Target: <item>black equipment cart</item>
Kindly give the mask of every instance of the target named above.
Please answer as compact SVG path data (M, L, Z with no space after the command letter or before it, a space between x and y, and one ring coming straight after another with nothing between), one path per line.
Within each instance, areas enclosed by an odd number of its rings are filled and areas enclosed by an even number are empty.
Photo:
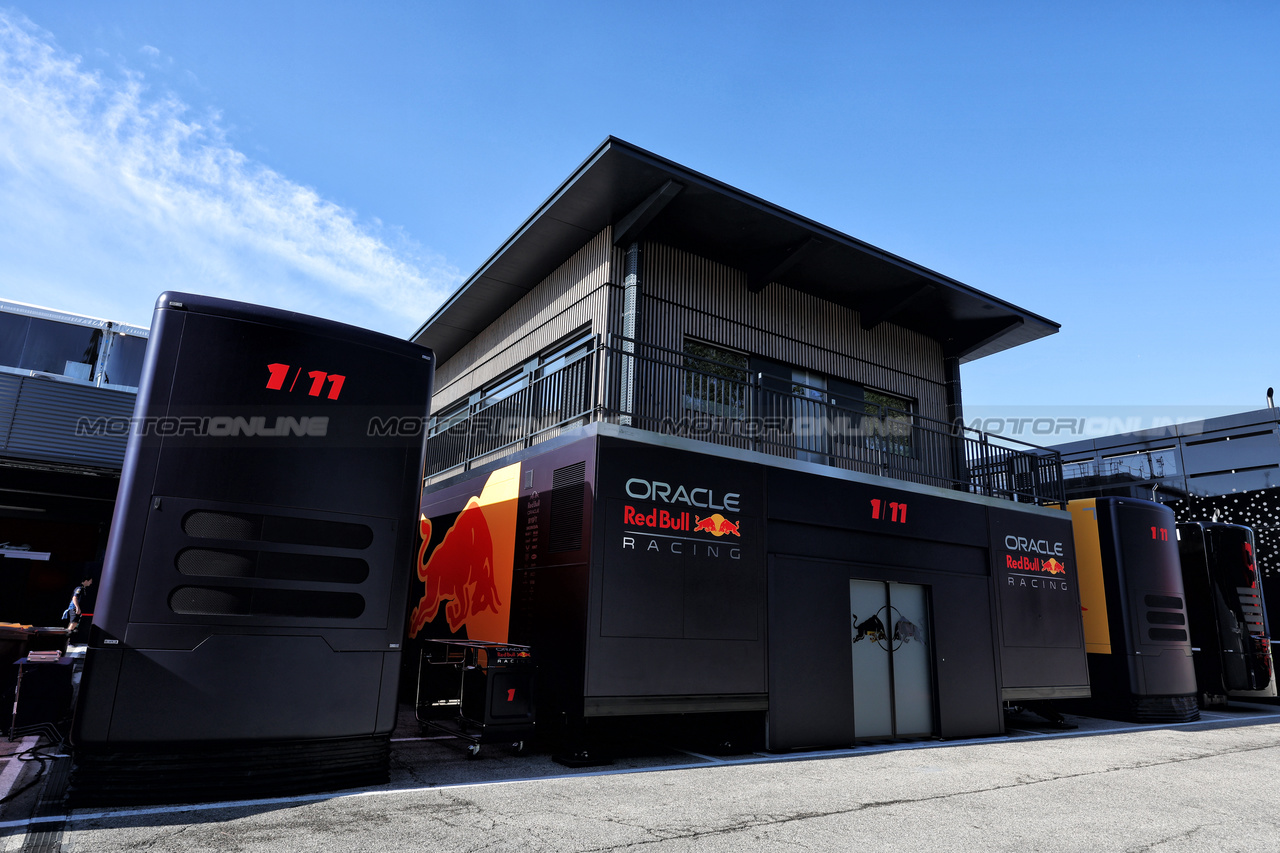
M478 756L482 743L509 743L518 754L534 732L533 667L532 655L528 646L469 640L428 641L420 655L415 717L422 725L441 731L466 742L469 755Z

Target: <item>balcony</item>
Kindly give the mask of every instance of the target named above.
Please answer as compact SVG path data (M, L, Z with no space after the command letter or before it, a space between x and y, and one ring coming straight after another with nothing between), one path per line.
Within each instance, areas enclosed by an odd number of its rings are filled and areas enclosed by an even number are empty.
M535 445L576 426L599 421L848 470L1020 502L1057 503L1064 500L1061 456L1054 451L873 403L840 404L823 389L795 382L785 390L737 366L690 358L684 353L611 336L546 374L531 378L521 386L433 420L428 432L426 470L428 480L440 479Z

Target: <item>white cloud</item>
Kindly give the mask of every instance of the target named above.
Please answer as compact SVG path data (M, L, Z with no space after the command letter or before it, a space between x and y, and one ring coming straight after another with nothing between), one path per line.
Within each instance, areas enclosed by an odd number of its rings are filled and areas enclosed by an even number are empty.
M359 222L355 215L244 155L229 144L215 114L200 118L174 96L151 93L141 73L126 71L115 78L82 69L78 58L60 51L52 37L21 17L0 10L0 296L146 324L156 295L167 289L197 292L315 314L399 335L411 333L461 280L456 268L380 224ZM140 52L153 60L160 50L147 45Z
M162 71L170 69L174 63L173 57L163 55L159 49L151 45L145 45L139 49L139 53L145 57L148 65L152 70Z

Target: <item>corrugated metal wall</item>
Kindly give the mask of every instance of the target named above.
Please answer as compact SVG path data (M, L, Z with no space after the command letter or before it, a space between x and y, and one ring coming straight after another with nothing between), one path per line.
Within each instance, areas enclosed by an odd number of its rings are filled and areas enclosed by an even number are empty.
M643 297L639 310L639 334L644 341L680 351L685 335L808 369L916 400L921 415L946 420L942 345L922 335L886 322L869 331L862 329L858 312L774 283L755 295L747 290L746 273L660 244L644 245L642 284Z
M613 261L619 254L611 247L611 228L606 228L455 355L437 369L432 411L436 412L467 396L470 392L526 361L580 327L589 325L594 333L603 335L610 315L613 285Z
M135 410L136 394L44 379L0 373L0 454L15 458L78 463L104 467L121 467L127 442L127 429L123 427ZM82 419L94 420L100 418L115 419L115 434L77 435L77 423Z

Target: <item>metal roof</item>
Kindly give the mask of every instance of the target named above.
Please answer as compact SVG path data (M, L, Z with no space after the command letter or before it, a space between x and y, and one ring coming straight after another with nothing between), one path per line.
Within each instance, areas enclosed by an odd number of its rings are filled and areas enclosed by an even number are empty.
M747 272L749 288L758 291L771 281L859 311L866 329L888 320L942 342L945 354L969 361L1056 333L1059 324L610 136L411 337L415 342L432 348L442 364L608 225L614 225L614 242L621 245L636 239L654 240Z
M148 337L149 333L148 328L81 314L44 307L8 299L0 299L0 312L8 313L65 323L95 328L107 329L133 336Z

